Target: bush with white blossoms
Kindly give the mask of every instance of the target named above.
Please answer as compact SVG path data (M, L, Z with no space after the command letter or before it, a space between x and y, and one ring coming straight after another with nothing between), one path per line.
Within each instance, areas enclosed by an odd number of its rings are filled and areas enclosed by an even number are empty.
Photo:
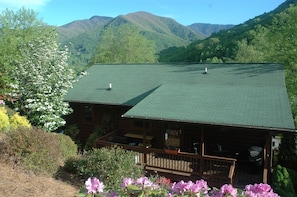
M67 61L68 57L68 49L60 50L54 33L49 32L48 36L43 33L38 34L35 39L21 45L20 50L21 59L16 60L15 65L17 69L14 70L14 80L15 82L12 96L16 95L17 99L14 107L23 114L25 114L31 123L35 126L43 128L48 131L52 131L65 124L65 120L61 117L68 114L72 111L68 103L63 102L63 98L69 88L71 88L75 77L72 69L68 65Z
M89 178L85 183L85 188L77 196L84 197L149 197L215 197L280 197L278 194L274 193L270 185L261 183L252 185L246 185L244 191L233 187L232 185L228 184L223 185L220 189L212 188L208 187L207 182L203 180L197 180L196 182L188 181L181 181L168 184L168 181L165 185L164 182L152 181L147 177L141 177L136 180L129 178L124 179L121 185L122 190L117 192L104 190L104 185L99 179L95 178Z

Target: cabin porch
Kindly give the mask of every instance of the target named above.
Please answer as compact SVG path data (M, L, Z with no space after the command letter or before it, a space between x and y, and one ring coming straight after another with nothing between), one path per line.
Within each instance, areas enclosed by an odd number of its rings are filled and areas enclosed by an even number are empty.
M207 181L210 186L218 187L226 183L231 184L237 187L243 187L247 184L263 182L263 165L259 166L255 166L254 164L242 159L235 155L231 155L223 154L223 151L211 155L206 152L207 147L210 146L203 143L198 146L194 147L194 150L184 151L184 149L168 149L156 146L153 135L149 135L145 133L140 134L133 132L116 130L100 138L95 141L95 147L98 148L117 145L125 149L135 151L135 162L141 165L143 165L147 175L156 174L167 177L174 181L185 180L193 180L203 179Z

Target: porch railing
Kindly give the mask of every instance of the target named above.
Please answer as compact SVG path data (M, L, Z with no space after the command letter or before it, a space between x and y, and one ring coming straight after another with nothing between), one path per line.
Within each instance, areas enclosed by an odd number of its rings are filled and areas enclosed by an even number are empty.
M136 153L135 158L135 162L144 166L145 170L148 172L155 173L166 176L172 178L179 178L185 180L194 180L203 179L207 181L209 185L214 186L220 186L227 183L232 184L234 176L236 160L237 159L222 157L205 155L203 156L197 154L184 152L169 152L163 149L152 148L148 148L137 146L132 146L125 144L117 144L122 148L134 151ZM102 140L95 140L95 147L97 148L115 145L115 143Z

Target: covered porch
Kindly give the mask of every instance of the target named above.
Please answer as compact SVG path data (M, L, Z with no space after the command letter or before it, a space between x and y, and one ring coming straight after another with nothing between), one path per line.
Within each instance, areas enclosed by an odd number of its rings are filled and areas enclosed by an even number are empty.
M138 124L143 126L142 127L126 129L116 130L100 138L95 141L95 148L117 145L125 149L135 151L135 162L143 166L148 175L155 174L167 177L175 181L182 180L193 180L203 179L208 181L209 185L218 187L224 184L228 183L238 187L242 187L249 184L264 182L265 183L269 182L271 158L269 157L271 152L271 146L270 142L271 136L270 132L261 131L256 134L248 134L249 132L244 129L228 127L223 127L181 123L176 123L160 121L151 121L143 120L142 124L138 123L132 123L132 125ZM249 147L253 146L261 147L259 164L249 159ZM223 134L216 131L223 130Z

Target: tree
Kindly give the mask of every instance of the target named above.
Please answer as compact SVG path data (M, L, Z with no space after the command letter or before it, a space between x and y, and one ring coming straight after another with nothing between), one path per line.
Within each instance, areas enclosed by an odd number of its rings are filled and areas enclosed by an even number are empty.
M286 168L279 165L278 164L274 170L272 177L272 186L276 193L277 192L280 196L292 197L296 196L293 185L292 181L288 172Z
M152 63L157 61L154 43L148 40L143 36L141 35L139 30L135 27L131 25L126 24L119 27L112 27L107 29L103 34L102 39L98 47L97 52L94 58L93 62L98 63Z
M297 91L296 87L297 77L297 39L296 35L297 27L296 25L297 21L297 5L292 5L284 11L280 13L274 17L273 24L271 29L270 38L274 40L274 47L270 50L273 50L274 54L271 58L277 62L281 62L284 64L286 72L285 71L286 77L286 84L292 108L293 113L295 118L295 123L297 123Z
M26 42L31 36L31 28L28 28L34 26L36 27L42 25L41 21L36 20L36 14L31 10L20 9L17 13L7 9L0 14L0 93L2 96L7 93L12 89L10 85L12 81L12 72L13 68L12 61L20 57L17 51L17 45L21 42Z
M65 124L62 116L69 114L71 111L69 104L64 102L63 98L69 88L71 88L74 77L74 73L67 63L68 53L67 49L60 49L57 40L57 34L55 28L47 26L37 19L36 15L33 11L22 9L16 13L7 10L1 17L1 27L7 32L11 33L3 35L14 44L10 46L8 55L11 59L1 59L7 65L9 65L10 77L12 80L11 84L12 90L9 95L17 100L12 104L14 108L22 114L26 115L32 125L43 128L48 131L52 131Z

